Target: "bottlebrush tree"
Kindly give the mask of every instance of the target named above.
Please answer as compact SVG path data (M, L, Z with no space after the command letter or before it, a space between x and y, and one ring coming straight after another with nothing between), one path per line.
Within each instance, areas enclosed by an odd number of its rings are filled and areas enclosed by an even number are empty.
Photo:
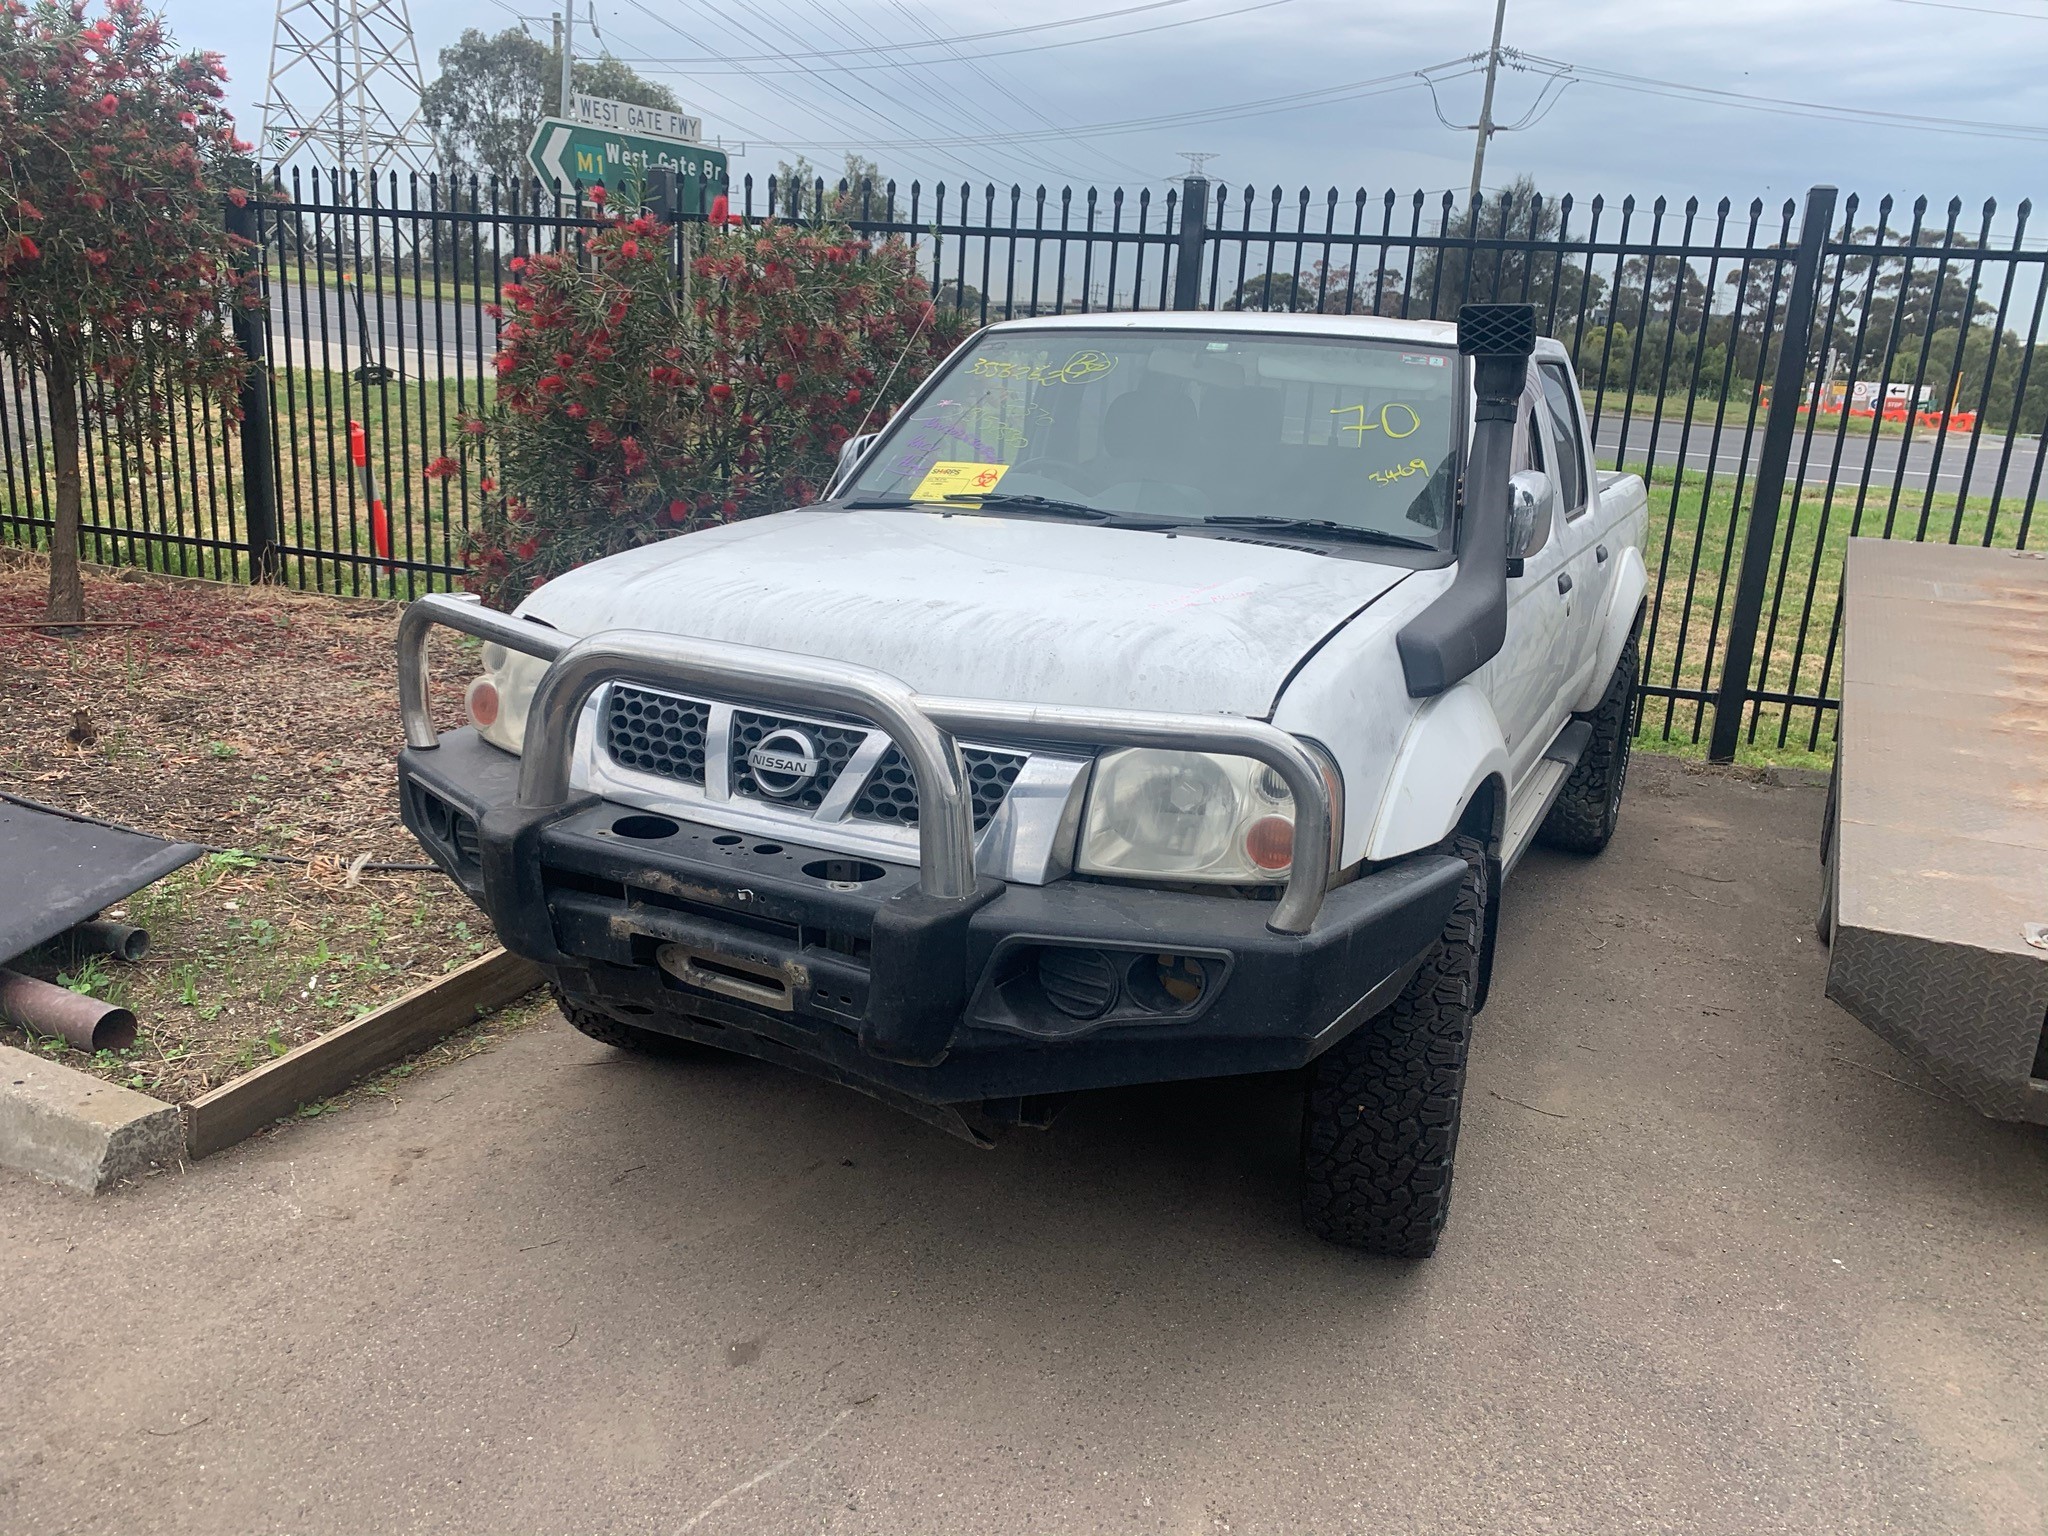
M91 380L95 424L128 436L163 426L173 397L212 397L231 411L242 362L230 336L231 308L251 299L221 214L234 158L242 151L222 102L224 69L217 55L179 52L158 17L136 0L110 0L101 19L88 22L85 4L0 0L0 351L16 368L40 371L45 387L55 485L48 619L57 624L85 616L78 568L84 383Z
M829 481L840 446L864 424L879 424L962 335L960 319L936 312L907 245L866 243L844 228L776 224L705 230L686 283L670 261L671 230L642 215L611 220L576 252L545 253L513 261L515 281L505 287L494 410L466 424L486 500L467 553L471 588L507 608L544 580L590 560L663 537L813 501ZM446 457L427 467L430 478L458 474L463 466Z

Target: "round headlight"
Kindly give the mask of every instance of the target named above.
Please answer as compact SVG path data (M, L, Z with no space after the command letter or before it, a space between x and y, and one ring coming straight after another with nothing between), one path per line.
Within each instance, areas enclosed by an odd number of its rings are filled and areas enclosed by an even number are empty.
M1105 819L1135 846L1147 849L1171 867L1199 870L1228 854L1239 801L1229 774L1212 758L1192 753L1150 752L1111 779L1104 805Z

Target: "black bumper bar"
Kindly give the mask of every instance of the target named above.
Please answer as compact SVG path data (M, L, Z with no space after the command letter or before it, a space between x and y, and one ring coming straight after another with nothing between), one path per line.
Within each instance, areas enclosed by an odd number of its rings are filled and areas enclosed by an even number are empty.
M587 797L537 816L516 806L518 760L463 730L399 760L403 816L425 848L484 907L507 947L545 965L570 1001L630 1024L776 1060L910 1104L958 1105L1117 1085L1286 1069L1304 1063L1392 1000L1444 929L1465 867L1459 859L1419 854L1330 891L1308 934L1273 933L1266 902L1071 879L1036 888L984 879L970 900L933 903L918 891L917 870L659 816Z

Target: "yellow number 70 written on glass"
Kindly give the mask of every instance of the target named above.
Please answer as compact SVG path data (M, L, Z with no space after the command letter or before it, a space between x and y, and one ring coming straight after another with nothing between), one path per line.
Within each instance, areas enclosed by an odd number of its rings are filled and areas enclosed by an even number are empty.
M1334 416L1355 418L1338 426L1339 432L1354 434L1354 443L1362 442L1365 432L1381 431L1390 439L1403 439L1418 431L1422 423L1419 413L1410 405L1400 402L1391 402L1380 407L1376 414L1363 404L1333 409L1330 413Z

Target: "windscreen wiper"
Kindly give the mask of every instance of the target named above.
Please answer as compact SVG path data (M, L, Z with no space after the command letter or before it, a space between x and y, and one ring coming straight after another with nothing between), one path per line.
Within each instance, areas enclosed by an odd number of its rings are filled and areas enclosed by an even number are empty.
M922 510L951 510L957 506L987 507L1007 511L1021 511L1094 522L1121 519L1122 514L1082 504L1033 495L1010 493L965 492L949 494L942 499L897 497L864 499L840 504L849 510L913 509Z
M1330 519L1304 518L1264 515L1222 515L1201 519L1202 525L1232 528L1247 528L1332 537L1356 542L1434 552L1438 546L1430 541L1411 538L1377 529L1342 523Z
M990 492L963 492L949 494L944 498L947 503L968 503L985 508L1042 513L1046 515L1092 521L1106 521L1123 515L1118 513L1080 503L1056 499L1033 494Z

